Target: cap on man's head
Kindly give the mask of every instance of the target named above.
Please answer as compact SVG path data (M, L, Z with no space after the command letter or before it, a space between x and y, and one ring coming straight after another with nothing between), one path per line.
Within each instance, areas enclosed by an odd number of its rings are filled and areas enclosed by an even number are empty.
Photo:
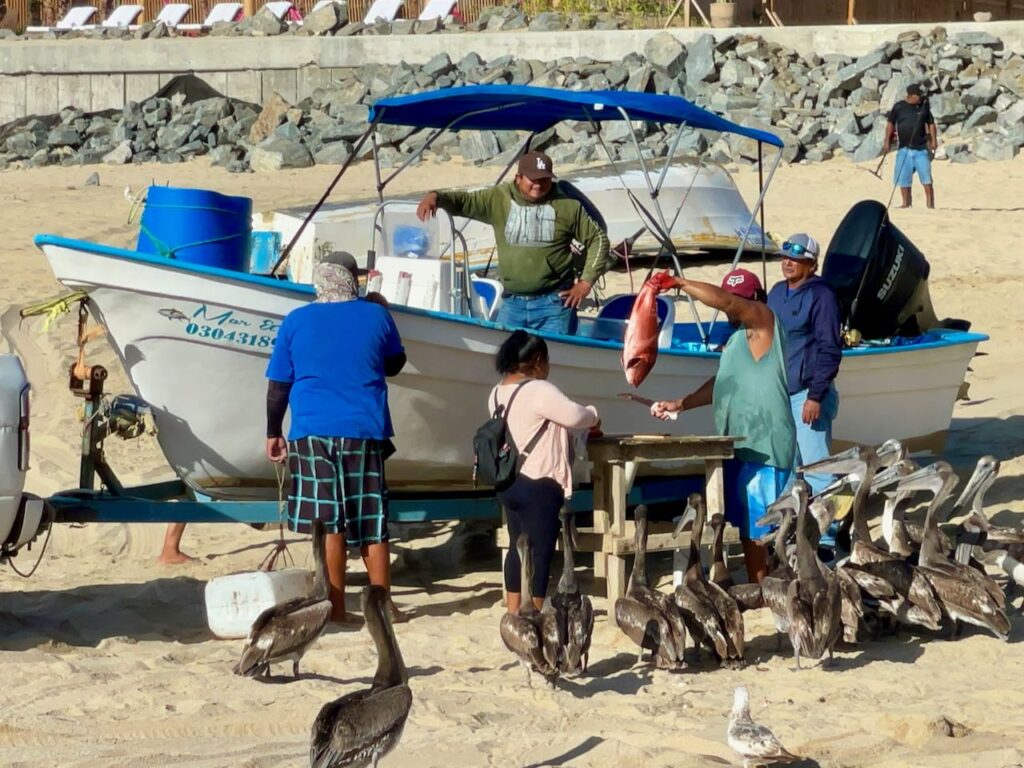
M726 274L721 283L721 288L732 294L748 300L762 300L764 296L764 290L761 282L756 275L748 270L740 268L733 270Z
M910 95L922 97L924 96L924 92L920 84L916 83L912 83L907 86L906 91L907 95Z
M816 260L820 254L820 247L817 241L809 235L805 233L798 233L790 236L782 245L782 257L797 260Z
M364 268L359 267L355 257L350 253L346 251L333 251L321 260L324 263L330 263L337 264L346 268L357 278L367 274L368 270Z
M553 166L550 157L542 152L531 151L521 155L518 165L518 173L523 176L532 181L536 181L556 178L553 172Z

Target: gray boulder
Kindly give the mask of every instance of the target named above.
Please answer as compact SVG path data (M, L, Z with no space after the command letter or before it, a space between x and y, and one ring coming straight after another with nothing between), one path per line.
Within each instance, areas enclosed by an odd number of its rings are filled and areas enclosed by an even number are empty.
M709 34L703 34L690 44L687 50L687 57L685 63L685 71L688 84L694 84L714 81L716 72L714 55L715 51L715 39Z
M963 103L970 108L990 105L996 98L998 94L998 87L992 79L987 77L981 77L976 83L963 93L962 98Z
M254 171L276 171L285 168L300 168L307 167L313 164L313 159L308 149L300 142L274 136L253 147L250 157L250 165Z
M310 13L303 21L303 29L314 35L323 35L332 33L347 21L347 7L344 3L330 2Z
M983 31L966 31L952 35L950 40L962 46L968 47L977 46L984 46L999 49L1003 49L1003 42L997 37Z
M459 151L466 160L475 161L487 160L500 153L502 149L495 134L490 131L471 131L459 137Z
M1007 62L999 74L997 81L999 85L1021 98L1024 98L1024 59L1019 56L1015 56Z
M684 72L687 55L685 47L673 36L666 32L659 32L648 40L645 45L644 52L647 60L654 69L673 79L678 77Z
M963 131L966 131L995 123L998 118L998 114L995 109L989 106L983 106L976 109L967 119L963 124Z
M313 158L316 164L333 165L342 165L352 154L353 146L345 141L336 141L324 145L314 153Z
M1002 137L993 135L987 135L976 138L973 145L973 153L979 160L1000 161L1013 160L1019 148L1013 143L1008 141Z
M960 96L955 93L943 93L931 98L929 103L933 117L938 125L946 126L960 122L966 118L967 110Z
M528 28L532 31L559 31L567 28L567 22L565 18L561 13L553 12L540 12L529 24Z
M728 88L739 85L748 85L750 80L754 80L754 72L752 67L744 61L736 59L729 59L721 67L719 78L721 85Z
M863 140L854 153L852 158L855 163L864 162L876 159L881 156L883 148L887 126L886 122L879 120Z

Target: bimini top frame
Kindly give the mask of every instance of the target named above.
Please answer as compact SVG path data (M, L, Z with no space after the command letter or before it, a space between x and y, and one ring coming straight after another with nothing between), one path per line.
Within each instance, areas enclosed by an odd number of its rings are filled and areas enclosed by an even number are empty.
M625 182L608 147L602 143L613 167L642 222L672 259L679 275L682 271L670 234L671 228L658 202L658 196L683 127L736 134L774 147L778 150L735 254L733 264L738 263L773 175L781 159L782 140L769 132L739 125L676 96L625 91L575 91L527 86L497 85L476 85L441 89L417 94L382 99L371 106L368 117L370 125L335 179L286 247L275 269L284 262L306 224L326 200L334 186L371 135L376 149L376 129L379 124L397 125L435 129L426 141L386 178L382 178L376 150L374 156L378 195L382 202L385 186L411 164L446 130L520 130L530 133L517 156L528 149L534 136L562 121L570 120L590 123L599 137L598 123L608 121L645 121L680 126L657 182L653 182L635 135L633 140L646 181L654 213L641 203ZM690 305L703 337L707 338L691 299ZM514 157L498 177L503 178L515 162Z

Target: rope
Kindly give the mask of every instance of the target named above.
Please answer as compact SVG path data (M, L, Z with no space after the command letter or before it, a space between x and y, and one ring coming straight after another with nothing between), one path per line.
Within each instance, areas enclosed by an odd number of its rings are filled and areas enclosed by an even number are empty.
M244 237L246 233L238 233L221 236L199 241L180 245L173 248L169 247L152 233L145 225L140 222L140 231L150 239L156 247L160 256L171 259L176 259L175 252L188 248L192 248L232 240L240 237Z
M8 559L8 563L13 571L19 576L23 578L29 578L35 573L41 562L46 551L55 522L55 511L51 504L44 500L44 505L49 513L50 521L47 529L47 533L38 557L35 563L27 573L22 573L17 567L11 559Z
M72 305L88 299L88 293L79 290L58 298L27 306L22 308L19 313L22 319L34 316L45 315L43 330L48 331L54 322L62 315L70 311Z
M288 549L284 534L286 514L286 501L284 491L284 471L281 465L275 462L275 472L278 483L279 527L279 535L271 550L260 563L259 570L272 571L277 567L279 558L282 567L294 566L294 561Z

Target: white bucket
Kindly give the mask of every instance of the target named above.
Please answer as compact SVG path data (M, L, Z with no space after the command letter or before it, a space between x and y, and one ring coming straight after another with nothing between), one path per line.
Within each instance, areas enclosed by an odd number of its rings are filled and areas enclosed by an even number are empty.
M293 568L275 571L252 571L217 577L209 581L205 588L205 601L208 624L212 632L218 637L225 639L242 638L247 636L254 620L266 609L292 599L305 597L311 594L313 585L313 573L303 569Z

